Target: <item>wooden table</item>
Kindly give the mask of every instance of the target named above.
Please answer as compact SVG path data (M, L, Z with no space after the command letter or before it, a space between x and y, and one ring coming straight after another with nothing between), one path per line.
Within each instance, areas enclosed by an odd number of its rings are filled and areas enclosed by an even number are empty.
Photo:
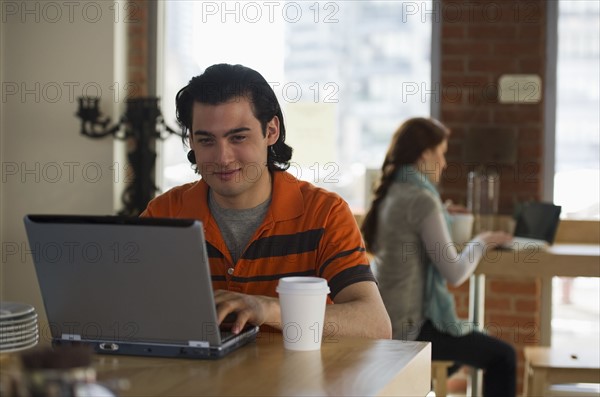
M555 276L574 277L600 277L600 245L590 244L556 244L546 250L536 249L528 249L520 251L502 250L489 251L480 262L475 272L477 274L511 276L551 277Z
M594 349L573 348L565 347L554 347L530 346L525 348L524 352L525 360L525 383L523 396L538 396L547 395L549 384L574 383L600 383L600 359L599 352Z
M469 322L478 330L483 329L484 323L485 287L485 275L516 277L541 277L541 295L542 309L540 315L540 346L551 346L552 292L551 283L554 276L574 277L600 277L600 245L594 244L556 244L545 250L535 248L517 251L505 250L491 250L483 257L470 281L469 308ZM471 381L471 388L474 393L479 390L480 384L479 377L474 376Z
M551 341L551 279L556 276L571 277L600 277L600 245L592 244L557 244L544 251L538 248L519 251L503 250L490 250L480 262L471 281L469 320L483 327L484 311L484 275L518 277L541 277L542 283L541 340L539 344L549 346Z
M429 343L349 338L328 338L324 340L320 351L306 352L285 351L280 334L260 334L256 342L244 347L217 361L98 355L94 356L94 364L100 381L126 379L130 384L130 389L119 392L120 396L164 396L202 395L219 396L324 396L328 395L343 396L425 396L430 390L431 347Z

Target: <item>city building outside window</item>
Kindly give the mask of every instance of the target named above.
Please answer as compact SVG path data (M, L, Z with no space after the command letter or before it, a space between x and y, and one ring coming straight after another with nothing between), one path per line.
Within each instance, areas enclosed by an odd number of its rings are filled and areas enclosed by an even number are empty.
M600 1L586 1L560 0L558 4L558 19L556 117L554 180L554 202L562 207L563 219L600 220L600 126L598 110L600 106ZM598 278L555 278L553 279L552 340L555 345L579 345L591 349L599 349L598 335L600 331L600 282ZM567 389L568 393L586 390L596 395L600 392L600 387L591 385L581 385L575 389Z
M558 34L555 157L554 201L557 205L561 205L563 218L600 220L600 118L598 110L600 106L600 1L584 1L560 0L558 7Z

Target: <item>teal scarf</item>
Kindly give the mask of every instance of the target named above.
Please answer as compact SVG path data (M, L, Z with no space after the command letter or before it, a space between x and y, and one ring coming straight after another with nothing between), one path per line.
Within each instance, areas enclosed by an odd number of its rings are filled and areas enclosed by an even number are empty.
M454 299L453 295L448 291L446 281L440 273L429 257L425 286L424 316L432 322L436 329L454 336L459 336L463 334L463 329L462 322L457 318L456 313ZM395 176L396 182L413 184L418 187L429 191L438 199L441 205L441 198L438 191L426 175L417 170L413 165L404 165L399 168ZM452 220L442 204L443 213L448 229Z

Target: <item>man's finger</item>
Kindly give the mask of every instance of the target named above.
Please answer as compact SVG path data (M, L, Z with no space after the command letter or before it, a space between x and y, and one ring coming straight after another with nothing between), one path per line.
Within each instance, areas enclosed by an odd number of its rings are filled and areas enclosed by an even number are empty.
M239 302L239 299L235 300L231 299L227 299L220 302L216 302L217 314L217 319L219 326L228 315L235 315L235 311L236 312L241 309Z
M237 313L237 317L235 321L231 330L233 334L239 334L243 329L248 321L250 317L249 312L247 311L242 311Z

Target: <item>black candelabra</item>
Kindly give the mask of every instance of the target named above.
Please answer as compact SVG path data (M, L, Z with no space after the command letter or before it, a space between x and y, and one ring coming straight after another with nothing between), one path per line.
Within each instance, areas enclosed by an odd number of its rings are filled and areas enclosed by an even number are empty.
M144 97L128 99L126 103L126 111L117 124L109 127L110 119L102 115L99 109L99 97L80 97L77 115L81 120L81 134L96 139L110 135L119 140L127 141L127 157L131 172L128 183L122 195L123 208L118 215L137 216L142 212L158 190L155 181L156 141L165 139L172 134L181 135L166 124L158 107L159 97Z

